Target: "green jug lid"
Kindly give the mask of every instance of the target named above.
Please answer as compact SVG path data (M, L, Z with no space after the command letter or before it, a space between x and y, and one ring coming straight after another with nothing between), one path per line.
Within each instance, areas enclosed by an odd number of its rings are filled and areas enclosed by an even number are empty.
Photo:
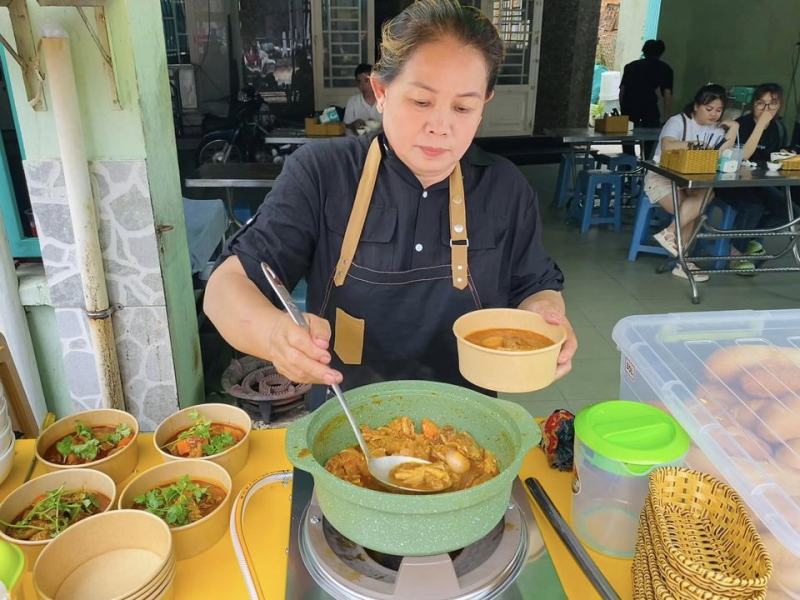
M24 569L25 561L24 556L20 548L15 545L0 539L0 578L10 592L21 576Z
M690 438L677 421L668 413L650 405L633 401L614 400L599 403L585 408L577 414L574 425L576 437L594 452L606 458L634 465L650 466L669 463L681 459L689 450Z

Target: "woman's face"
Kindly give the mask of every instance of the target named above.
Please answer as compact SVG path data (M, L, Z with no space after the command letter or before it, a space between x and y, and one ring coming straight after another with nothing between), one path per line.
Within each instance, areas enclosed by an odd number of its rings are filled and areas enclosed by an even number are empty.
M372 79L377 101L383 112L383 128L394 151L426 187L447 177L470 145L480 124L484 105L492 97L486 98L488 75L487 64L480 51L449 36L418 47L393 81L386 86L377 76Z
M695 104L694 111L694 118L697 123L701 125L711 125L718 122L722 116L723 108L722 100L716 99L706 104Z
M765 111L769 111L773 116L780 110L781 106L780 98L771 92L769 92L764 94L753 102L753 119L758 120Z

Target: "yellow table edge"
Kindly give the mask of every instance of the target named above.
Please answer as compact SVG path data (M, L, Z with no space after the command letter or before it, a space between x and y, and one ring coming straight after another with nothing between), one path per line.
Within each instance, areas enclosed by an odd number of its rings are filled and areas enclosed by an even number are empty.
M259 491L249 506L245 534L256 564L262 565L257 574L264 596L271 600L284 598L285 592L291 489L286 485L274 489ZM213 547L198 556L178 563L175 585L175 599L222 598L231 599L248 598L247 593L231 543L230 534L226 533ZM233 479L234 495L252 481L265 474L290 469L291 465L283 452L286 429L253 430L249 458L245 467ZM566 594L571 600L600 598L532 499L533 512ZM522 479L534 476L538 478L564 517L570 522L571 494L571 474L550 469L542 451L536 447L524 460L520 473ZM588 549L590 554L623 600L632 598L631 561L610 558ZM14 464L10 475L0 487L0 500L22 484L32 459L34 440L18 440L15 448ZM140 455L136 473L163 462L152 444L152 434L141 434L139 438ZM23 583L24 599L31 600L35 598L29 565ZM37 464L32 476L45 474L44 468ZM118 486L119 493L127 482Z

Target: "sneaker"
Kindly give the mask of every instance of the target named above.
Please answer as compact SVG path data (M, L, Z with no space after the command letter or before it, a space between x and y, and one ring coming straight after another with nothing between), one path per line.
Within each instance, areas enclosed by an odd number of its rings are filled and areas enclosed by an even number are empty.
M737 271L737 274L743 276L751 276L755 275L754 269L756 268L755 263L749 260L743 259L738 260L731 262L731 268Z
M676 238L674 234L665 229L654 234L653 237L657 243L663 247L672 257L677 257L678 253Z
M766 252L763 246L760 242L751 239L748 243L744 254L748 256L760 256L766 254Z
M678 277L688 280L688 277L679 263L672 269L672 275ZM694 273L693 278L696 282L700 283L705 282L709 280L709 275L704 273ZM690 270L694 271L698 269L698 266L694 263L689 262L687 265Z

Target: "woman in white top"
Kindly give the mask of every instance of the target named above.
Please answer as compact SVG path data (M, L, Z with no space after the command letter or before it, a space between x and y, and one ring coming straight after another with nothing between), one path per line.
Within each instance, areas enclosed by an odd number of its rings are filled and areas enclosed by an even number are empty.
M684 108L683 112L668 119L661 131L659 142L654 155L654 161L659 162L662 151L687 148L691 142L701 142L712 148L725 149L732 147L736 141L739 124L735 121L721 121L726 101L726 90L720 85L708 84L699 89L693 101ZM700 215L702 201L705 191L679 188L679 206L682 239L686 241L694 230L696 220ZM645 178L644 185L645 192L653 204L658 204L668 212L674 214L671 180L653 172L648 172ZM675 233L675 225L674 220L668 227L654 235L655 240L673 256L677 256L677 245ZM683 278L687 277L679 263L672 271L673 275ZM695 281L707 281L708 275L699 274L694 276ZM689 263L689 269L696 269L695 265Z

